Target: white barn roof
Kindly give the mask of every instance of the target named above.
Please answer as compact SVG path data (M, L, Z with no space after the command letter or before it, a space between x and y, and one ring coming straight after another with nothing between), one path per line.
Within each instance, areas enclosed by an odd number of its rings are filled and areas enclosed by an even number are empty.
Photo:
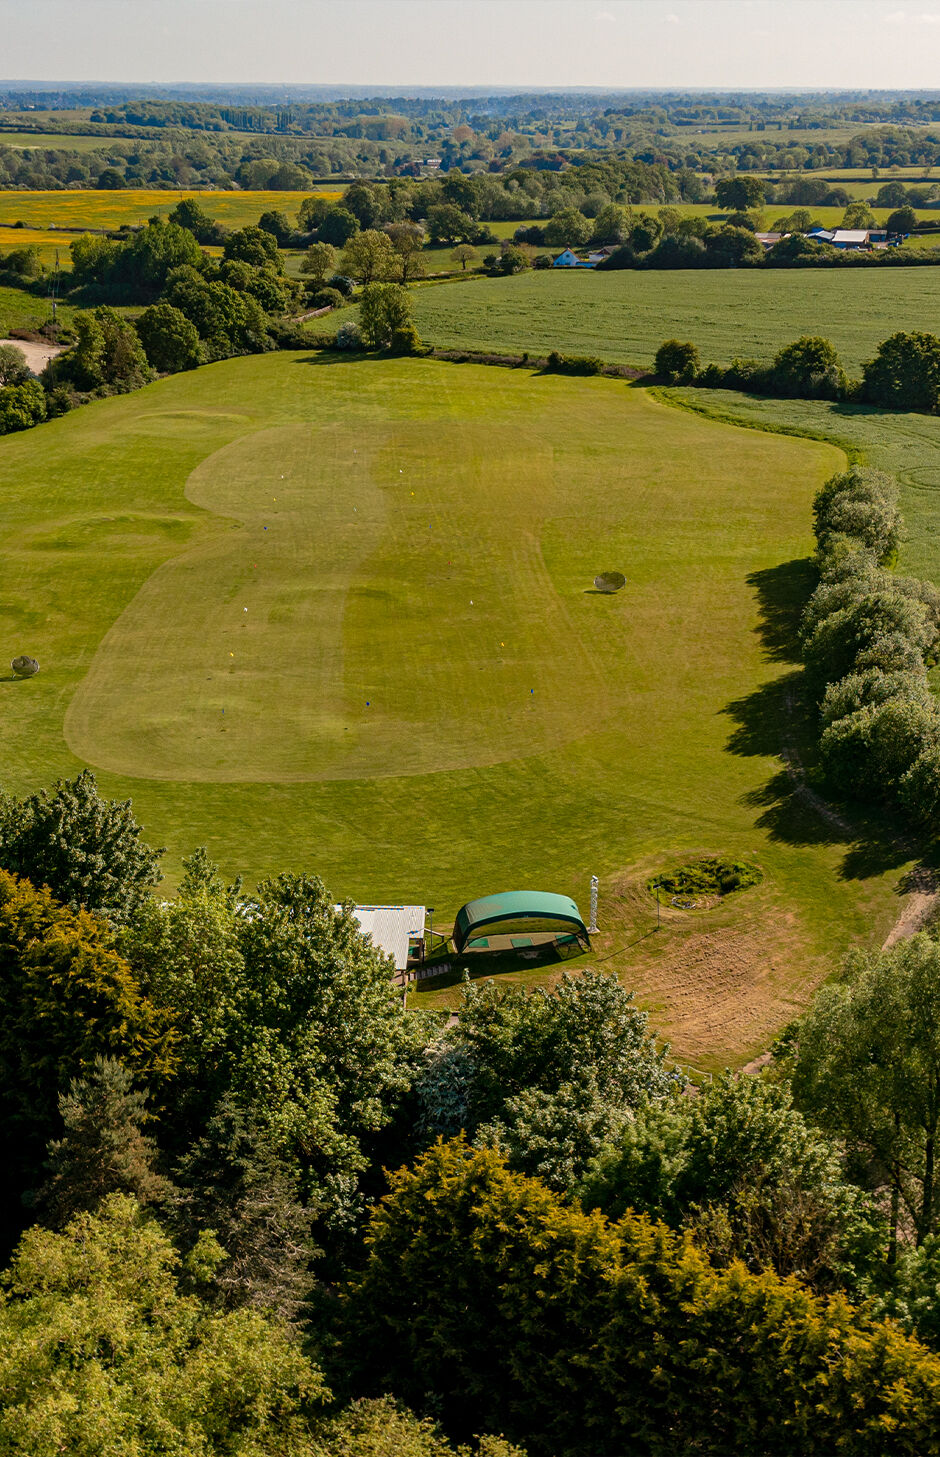
M373 946L394 957L396 971L404 971L408 965L409 938L423 936L425 928L425 906L358 906L353 909L353 915L358 922L362 933L371 938Z

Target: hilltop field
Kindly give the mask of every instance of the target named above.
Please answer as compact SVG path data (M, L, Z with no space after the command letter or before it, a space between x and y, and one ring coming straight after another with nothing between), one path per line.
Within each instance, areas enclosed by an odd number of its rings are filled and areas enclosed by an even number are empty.
M698 1067L745 1061L791 1018L850 942L879 943L899 911L896 892L906 853L885 834L849 830L822 817L779 757L797 758L806 733L792 651L793 614L807 585L811 496L845 458L834 446L733 428L669 407L616 379L579 380L421 360L326 361L322 356L284 353L229 361L175 377L0 441L0 502L5 570L0 620L8 653L33 652L43 665L38 679L4 683L4 787L22 792L91 765L108 795L130 796L152 842L166 845L170 889L186 852L205 843L227 872L256 877L290 866L317 870L337 896L427 902L443 926L466 898L518 885L572 892L586 910L590 873L601 876L601 927L591 958L634 985L680 1057ZM670 909L658 935L647 877L699 852L756 860L766 879L701 918ZM628 586L614 599L590 591L596 571L624 570ZM447 1004L457 987L420 994L424 1004Z

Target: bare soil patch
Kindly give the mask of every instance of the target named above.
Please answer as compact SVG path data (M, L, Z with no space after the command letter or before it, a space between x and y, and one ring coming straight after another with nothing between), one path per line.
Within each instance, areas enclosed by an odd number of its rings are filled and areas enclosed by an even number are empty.
M48 362L64 351L64 346L47 343L42 343L16 338L5 338L0 340L0 345L13 345L21 351L32 374L39 375Z

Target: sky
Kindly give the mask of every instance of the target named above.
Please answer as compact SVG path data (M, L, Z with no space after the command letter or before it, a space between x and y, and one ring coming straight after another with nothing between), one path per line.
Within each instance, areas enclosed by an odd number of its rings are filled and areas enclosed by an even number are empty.
M646 0L0 0L0 79L138 82L244 82L373 85L378 89L415 86L726 88L940 88L940 0Z

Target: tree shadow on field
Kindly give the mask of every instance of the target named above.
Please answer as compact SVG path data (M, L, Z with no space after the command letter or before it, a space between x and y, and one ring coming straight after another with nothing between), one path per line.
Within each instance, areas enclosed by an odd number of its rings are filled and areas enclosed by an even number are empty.
M803 670L795 666L789 671L729 704L722 710L733 722L726 749L737 756L775 758L783 762L764 784L746 793L739 802L758 812L755 823L772 841L797 846L844 844L846 851L839 873L841 879L868 879L904 864L915 851L887 813L856 805L832 805L825 797L825 790L813 783L818 762L818 711ZM818 579L812 560L803 558L752 574L747 580L756 593L759 616L758 631L769 661L797 665L800 661L798 632L801 612Z

